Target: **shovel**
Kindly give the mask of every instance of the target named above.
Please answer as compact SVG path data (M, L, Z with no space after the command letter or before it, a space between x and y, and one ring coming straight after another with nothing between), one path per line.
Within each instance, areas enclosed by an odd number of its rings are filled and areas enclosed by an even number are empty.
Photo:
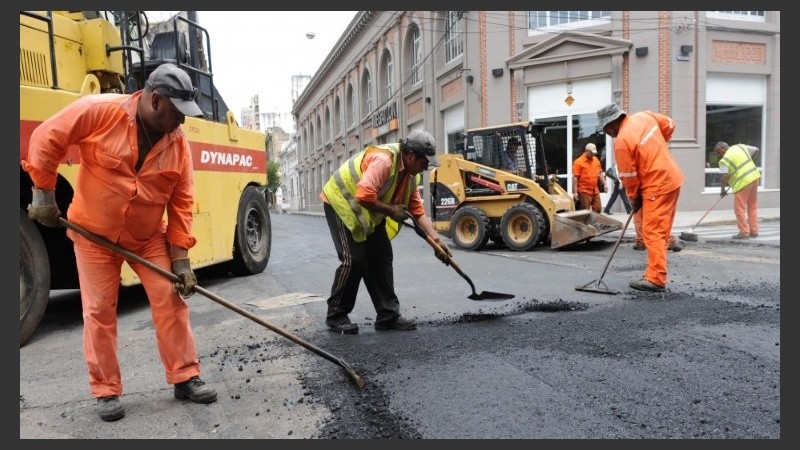
M255 322L323 357L343 368L351 381L359 389L363 388L365 384L359 375L345 361L278 327L264 320L244 309L210 292L196 284L193 290ZM103 237L97 235L61 217L58 219L61 225L78 233L95 243L122 255L145 266L171 280L175 282L180 282L180 278L175 274L160 267L150 261L115 244Z
M575 289L579 291L616 295L618 292L611 289L602 281L602 279L608 268L612 259L616 252L630 222L636 211L632 210L627 219L623 227L612 251L599 278L596 280L583 285L576 286Z
M426 241L437 253L445 253L447 260L446 265L452 266L454 270L468 282L472 290L472 294L468 296L469 299L478 301L485 300L502 300L513 299L515 296L511 294L500 293L496 292L482 291L479 295L476 291L475 286L471 279L465 274L451 257L431 238L419 227L415 218L409 212L408 216L412 221L412 225L405 221L401 222L409 227L414 229L416 233Z
M720 196L703 215L693 227L687 232L683 232L678 236L681 240L685 241L698 242L698 237L693 231L717 204L721 201L724 196ZM725 187L725 192L727 193L729 187Z

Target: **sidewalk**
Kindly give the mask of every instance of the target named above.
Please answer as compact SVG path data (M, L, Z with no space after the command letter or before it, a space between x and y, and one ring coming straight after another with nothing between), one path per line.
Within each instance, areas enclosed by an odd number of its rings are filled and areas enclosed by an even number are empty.
M688 230L695 226L700 227L713 225L732 224L736 223L734 211L730 210L713 210L709 212L699 225L696 225L707 211L678 211L673 225L673 233ZM758 212L759 222L774 221L780 221L780 207L775 208L759 208ZM322 212L304 211L287 211L291 214L304 214L309 215L324 216ZM623 222L627 219L627 215L621 212L617 212L610 217Z
M673 232L687 230L695 226L697 223L706 212L707 211L678 211L673 225ZM734 210L711 210L698 226L701 227L710 225L731 224L735 224L736 222ZM758 211L759 222L772 221L780 221L780 207L775 208L759 208ZM623 217L623 214L615 214L614 217Z

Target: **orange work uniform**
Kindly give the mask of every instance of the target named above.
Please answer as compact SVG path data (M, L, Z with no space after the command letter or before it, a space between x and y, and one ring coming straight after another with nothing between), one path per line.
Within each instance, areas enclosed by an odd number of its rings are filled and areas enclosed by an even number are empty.
M60 111L34 130L30 140L28 157L21 163L38 189L53 190L56 184L58 167L70 147L77 148L80 158L74 197L66 214L70 221L127 249L171 272L170 244L189 249L197 242L191 233L193 201L193 167L190 147L180 127L162 137L151 149L138 172L134 168L139 156L137 109L141 91L130 95L104 94L83 97ZM122 384L117 349L117 307L121 266L125 258L68 229L67 234L74 243L83 310L83 342L92 396L97 397L122 395ZM175 384L199 375L200 369L187 303L174 289L171 280L134 261L126 261L139 277L149 299L159 352L165 369L167 383ZM164 224L165 209L168 221Z
M590 209L600 214L601 208L600 192L598 186L598 180L603 172L601 164L597 156L587 157L586 152L574 160L572 169L573 177L577 178L577 192L582 209Z
M618 134L615 140L614 147L619 176L630 200L641 198L642 202L641 215L641 227L642 239L648 252L648 264L644 274L645 279L659 286L665 286L667 279L667 251L681 186L685 178L666 143L671 137L676 126L671 118L662 114L645 111L624 116L620 122Z

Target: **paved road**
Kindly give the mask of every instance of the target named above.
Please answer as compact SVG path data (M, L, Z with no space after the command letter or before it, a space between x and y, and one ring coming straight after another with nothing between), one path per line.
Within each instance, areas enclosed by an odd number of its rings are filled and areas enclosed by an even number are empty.
M570 251L543 249L521 253L490 245L482 252L455 251L454 257L479 289L516 294L512 301L471 302L467 282L435 259L426 243L410 232L398 235L395 245L395 280L404 314L421 324L415 333L373 331L374 312L363 287L351 318L362 327L359 335L341 337L324 328L325 299L337 261L322 217L277 214L273 219L273 251L267 271L254 277L236 278L205 272L199 282L207 289L348 362L367 383L363 390L356 389L339 366L196 294L191 300L193 321L206 381L219 391L221 400L210 406L175 401L160 369L146 301L140 289L124 290L120 304L120 347L125 387L126 418L113 424L100 421L89 398L81 346L80 306L76 292L57 292L31 342L20 350L20 438L30 438L624 438L713 438L776 439L781 437L780 346L780 248L762 234L767 243L707 239L705 227L698 242L689 242L681 253L670 253L669 292L645 295L627 288L627 281L641 275L644 254L621 244L603 280L617 295L581 292L573 287L597 279L616 239L609 234Z

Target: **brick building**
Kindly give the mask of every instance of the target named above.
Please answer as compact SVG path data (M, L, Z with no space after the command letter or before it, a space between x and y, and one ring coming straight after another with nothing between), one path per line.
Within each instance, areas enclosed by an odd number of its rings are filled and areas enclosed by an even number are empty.
M627 111L651 110L669 114L678 124L670 146L686 176L678 206L680 210L705 210L719 192L718 170L712 146L718 141L742 142L762 148L757 163L763 174L759 195L760 207L779 207L780 196L780 11L359 11L291 110L297 125L296 169L298 203L301 209L320 211L319 191L334 170L349 157L369 144L395 142L417 128L429 130L437 139L439 153L451 153L466 129L529 120L547 125L547 148L557 155L548 164L568 188L571 181L571 162L588 142L595 142L605 167L613 163L612 140L596 128L596 110L614 100ZM726 198L717 208L732 208L732 198Z

